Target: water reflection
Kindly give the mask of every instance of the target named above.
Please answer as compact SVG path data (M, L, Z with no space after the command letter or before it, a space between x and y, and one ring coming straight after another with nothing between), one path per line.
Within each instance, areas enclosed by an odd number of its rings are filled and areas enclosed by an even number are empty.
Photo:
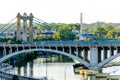
M55 62L51 63L47 63L47 72L46 69L46 63L43 62L45 62L45 58L38 58L33 61L29 62L23 66L21 67L15 67L13 71L11 73L23 76L32 77L38 78L45 77L46 77L46 72L47 74L48 79L59 80L95 80L95 75L94 77L93 72L89 73L89 75L84 74L81 72L82 75L77 74L79 75L74 74L73 68L73 64L76 64L74 63L63 63L61 62L57 63ZM111 67L103 68L103 73L110 73L110 75L120 75L120 66L115 66Z
M47 63L47 75L48 79L59 80L80 80L80 76L79 75L75 75L73 70L73 66L71 66L75 63L59 63L61 62L57 63L56 62L52 63ZM17 67L13 69L16 70L12 72L15 72L12 74L15 74L25 76L38 78L45 77L46 75L46 63L43 63L43 59L42 58L38 58L33 61L34 62L29 62L25 65L21 67Z
M120 75L120 66L113 66L111 67L103 68L103 73L110 73L110 75Z

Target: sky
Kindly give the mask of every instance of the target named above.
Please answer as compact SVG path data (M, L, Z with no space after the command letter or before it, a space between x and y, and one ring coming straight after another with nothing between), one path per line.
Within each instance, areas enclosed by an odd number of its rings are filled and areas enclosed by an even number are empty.
M40 19L49 23L53 22L58 23L80 23L80 14L82 11L83 15L83 23L93 23L98 21L105 22L110 23L108 22L116 23L120 23L120 0L0 0L0 23L8 23L11 19L15 18L19 11L22 16L24 12L26 12L28 16L31 13L36 17Z

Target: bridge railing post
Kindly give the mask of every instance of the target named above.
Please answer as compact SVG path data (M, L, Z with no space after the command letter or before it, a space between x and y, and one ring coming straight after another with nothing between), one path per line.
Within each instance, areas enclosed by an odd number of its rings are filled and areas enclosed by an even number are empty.
M116 45L116 54L118 54L118 47Z
M76 45L76 55L78 58L78 45Z
M36 49L38 48L37 44L36 47L35 45Z
M71 46L69 44L69 52L71 55Z
M62 44L62 51L65 52L64 46Z
M6 55L6 49L5 45L3 45L4 51L3 55L4 54L5 57Z
M85 60L85 49L83 47L82 56L83 60Z
M16 43L16 50L18 53L18 47Z
M104 54L105 50L103 46L102 56L102 60L106 59L105 58Z
M12 47L10 45L9 49L10 47L10 55L12 52Z
M112 55L112 47L109 47L110 51L109 57L113 56Z

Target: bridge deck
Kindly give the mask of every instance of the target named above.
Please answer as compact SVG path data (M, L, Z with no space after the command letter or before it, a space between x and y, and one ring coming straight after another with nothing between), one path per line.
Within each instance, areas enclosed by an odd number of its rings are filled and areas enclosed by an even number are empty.
M58 46L62 46L60 45L65 46L66 44L66 46L70 45L74 45L85 46L109 46L107 45L113 46L111 45L116 46L120 46L120 42L116 41L112 42L114 41L105 42L107 41L102 42L102 41L97 42L95 41L41 41L39 42L28 42L21 44L7 44L1 43L0 46L1 47L5 46L3 45L8 46L35 46L42 45L43 46L47 45L56 46L54 45Z

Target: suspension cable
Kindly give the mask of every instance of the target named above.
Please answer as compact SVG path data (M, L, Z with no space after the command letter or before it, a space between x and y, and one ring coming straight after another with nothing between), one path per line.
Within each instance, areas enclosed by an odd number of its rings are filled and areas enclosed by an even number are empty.
M15 30L15 28L17 27L13 26L6 31L3 33L7 32L7 33Z
M1 31L3 29L12 22L16 17L14 18L7 23L7 24L0 28Z
M37 22L33 22L38 25L43 25Z
M39 21L34 19L35 22L37 22L37 24L41 25L39 24L43 25L48 26L50 27L48 23Z
M34 17L34 19L36 19L40 21L48 24L48 23L44 21L39 19L40 18Z
M10 26L14 24L13 22L13 24L9 24L9 26L5 27L1 30L1 32L5 30L10 28ZM16 23L16 22L15 21L15 23Z
M41 22L39 22L35 20L34 23L41 26L50 26L48 25L47 25Z
M6 31L12 26L16 24L16 22L11 25L6 29L1 32L2 33L4 33Z

